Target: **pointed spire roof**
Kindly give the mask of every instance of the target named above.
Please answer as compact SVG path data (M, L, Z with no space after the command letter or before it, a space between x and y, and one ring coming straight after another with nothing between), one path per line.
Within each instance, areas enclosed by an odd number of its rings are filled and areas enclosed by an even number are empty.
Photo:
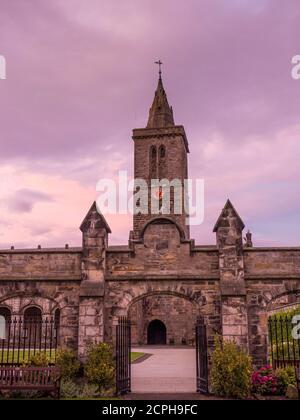
M111 230L103 215L98 211L96 202L94 202L91 207L81 225L80 228L81 231L84 232L91 227L91 221L95 225L97 229L105 228L104 229L108 232L106 233L111 233Z
M237 219L238 225L242 231L245 227L244 223L234 207L230 200L228 199L218 219L214 228L213 232L217 232L218 228L224 226L224 220L228 219L229 217L233 217Z
M150 109L148 123L146 128L162 128L166 127L175 126L172 107L169 105L166 93L164 89L163 83L161 75L161 71L160 71L157 89L156 90L154 100L152 105Z

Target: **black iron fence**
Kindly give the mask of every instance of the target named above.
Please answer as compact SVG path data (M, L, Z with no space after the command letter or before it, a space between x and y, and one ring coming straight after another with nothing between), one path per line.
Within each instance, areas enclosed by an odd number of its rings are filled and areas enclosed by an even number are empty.
M287 316L285 317L273 317L268 319L269 339L269 354L271 363L274 368L278 368L292 366L300 368L300 340L295 335L295 326L292 321L293 321L292 317Z
M51 318L41 319L6 319L5 324L5 335L4 339L0 339L0 365L18 366L28 362L36 353L44 352L51 363L55 364L56 352L58 346L59 334L59 325L55 318L49 317Z

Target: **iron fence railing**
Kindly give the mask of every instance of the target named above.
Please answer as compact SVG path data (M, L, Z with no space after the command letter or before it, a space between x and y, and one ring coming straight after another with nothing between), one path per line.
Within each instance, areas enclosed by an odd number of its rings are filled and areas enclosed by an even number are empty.
M269 336L269 350L270 362L274 368L279 368L288 366L292 366L300 368L300 339L297 339L294 334L294 328L295 326L292 321L292 318L288 316L282 317L273 317L269 318L268 322Z
M24 364L30 360L35 355L39 352L45 352L50 362L55 364L56 352L58 346L59 334L59 325L53 317L43 319L37 319L33 318L27 319L6 319L5 324L5 338L0 340L0 365L5 365L16 366Z

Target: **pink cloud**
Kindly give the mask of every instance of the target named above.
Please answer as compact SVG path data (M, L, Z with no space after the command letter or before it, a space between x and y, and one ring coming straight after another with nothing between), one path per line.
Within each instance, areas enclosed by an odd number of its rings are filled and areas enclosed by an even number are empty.
M227 197L231 198L241 215L252 229L260 244L277 243L299 244L299 198L297 194L297 181L299 177L299 134L300 84L290 77L291 57L300 52L300 12L298 0L289 0L288 8L281 0L191 0L187 2L168 0L158 3L149 0L118 2L92 0L87 3L79 0L17 1L2 0L1 5L0 30L0 53L7 59L7 81L0 81L0 175L0 213L1 217L0 246L14 243L31 247L33 241L48 245L59 245L65 242L80 244L79 225L95 196L95 184L100 177L115 177L121 168L132 173L133 159L132 128L145 126L156 83L156 73L153 62L160 57L164 62L164 81L177 123L185 125L191 147L190 166L192 177L203 177L206 182L206 216L204 225L192 230L198 243L214 243L212 227ZM8 210L7 198L23 189L47 194L51 201L27 200L27 211L20 220L17 208ZM112 243L126 242L131 225L130 217L110 217L109 221L113 230Z

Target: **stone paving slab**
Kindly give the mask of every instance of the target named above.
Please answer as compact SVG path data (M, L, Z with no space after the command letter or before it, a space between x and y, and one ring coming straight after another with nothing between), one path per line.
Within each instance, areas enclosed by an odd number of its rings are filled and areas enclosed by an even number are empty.
M169 393L173 394L180 393L194 393L196 389L196 358L195 349L191 348L158 347L152 346L134 348L135 351L151 354L151 356L141 363L132 365L132 393Z

